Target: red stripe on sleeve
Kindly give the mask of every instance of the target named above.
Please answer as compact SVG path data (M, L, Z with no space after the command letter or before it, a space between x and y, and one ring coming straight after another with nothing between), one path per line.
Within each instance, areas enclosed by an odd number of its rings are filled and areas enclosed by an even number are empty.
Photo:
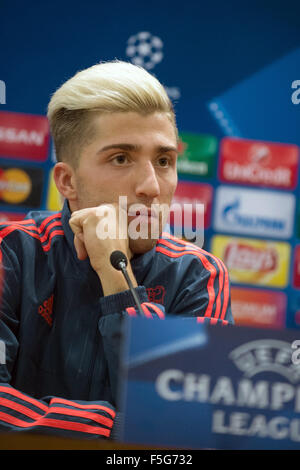
M58 429L70 430L79 432L92 434L96 434L108 437L110 436L111 430L105 428L92 426L87 424L77 422L61 420L57 420L50 418L46 418L42 417L33 423L26 422L1 411L0 413L0 420L9 424L23 428L32 428L36 426L40 426L51 427Z
M129 307L125 309L127 310L126 311L129 316L131 316L136 317L137 315L136 311L134 307Z
M9 395L15 396L16 397L26 402L30 403L38 408L39 408L45 412L49 411L48 410L48 406L44 404L39 401L32 398L27 395L26 395L11 387L4 386L0 386L0 392L3 392Z
M112 428L113 424L113 420L111 419L95 413L81 410L68 408L58 406L56 407L50 407L48 413L49 414L53 413L55 414L59 414L71 416L76 416L85 418L106 426L110 428Z
M0 398L0 406L3 406L19 412L28 417L34 420L39 418L41 415L37 413L31 409L26 407L25 406L11 400L1 397Z
M50 404L51 406L53 403L69 405L77 408L84 409L93 409L107 412L114 419L116 414L115 411L103 405L95 404L81 404L65 399L55 397L51 399Z
M222 305L222 311L221 316L222 320L225 316L229 300L229 278L227 269L224 264L220 259L216 257L212 254L202 249L183 240L178 239L169 234L164 234L169 238L183 245L181 248L163 239L160 239L159 242L168 246L173 249L178 251L182 251L187 247L193 249L197 252L201 253L205 256L211 257L216 263L219 269L219 290L216 301L216 308L214 316L215 318L219 318ZM223 307L221 297L223 291ZM205 314L209 317L210 315Z
M224 319L225 317L229 301L230 292L229 291L229 278L228 271L225 267L225 273L224 292L224 298L222 311L220 319Z
M11 222L6 224L5 228L0 230L0 244L4 238L15 230L19 230L24 232L36 239L40 240L41 244L48 242L44 245L42 245L44 251L46 252L50 250L51 246L51 242L52 238L56 235L64 235L64 231L62 229L62 225L61 220L52 220L55 219L61 219L61 212L52 215L43 220L43 221L39 227L35 226L36 222L32 219L28 219L23 221L17 222ZM55 230L49 235L50 230L57 226L60 226L60 230ZM46 226L47 226L45 233L41 235L43 231ZM35 225L27 225L33 223Z
M49 237L48 241L46 245L42 245L44 251L46 252L50 250L51 246L51 241L54 236L59 235L64 235L64 231L62 230L54 230L49 236Z
M47 240L48 236L49 233L52 228L56 226L60 226L62 229L62 225L61 221L55 221L53 222L47 226L47 230L46 228L44 235L40 237L41 242L43 243Z
M86 424L73 422L71 421L56 420L49 418L44 418L43 421L37 423L38 426L55 427L53 428L69 430L85 433L101 435L106 437L110 436L111 431L112 430L100 427L96 427Z
M54 214L50 216L43 220L43 221L39 227L39 232L41 233L49 221L55 218L61 218L61 212Z
M37 239L39 239L40 238L38 234L39 233L35 233L31 232L28 230L30 227L26 227L26 228L19 226L15 225L11 225L1 230L0 231L0 244L4 238L11 233L16 230L19 230L24 232L28 234ZM36 230L36 227L33 228Z
M214 303L215 301L215 295L214 282L217 272L214 266L210 264L206 257L202 256L198 251L190 251L186 250L181 253L174 253L167 250L163 248L158 246L156 247L156 251L160 252L170 257L178 258L187 254L191 254L198 257L201 261L206 269L210 272L210 276L207 284L207 288L209 299L208 305L205 314L206 317L211 317Z
M0 244L4 238L15 230L19 230L37 239L42 243L47 242L46 244L42 246L45 252L49 251L51 247L51 242L52 238L56 235L64 235L64 231L62 229L58 230L55 230L49 234L49 232L54 226L58 226L62 227L61 222L59 221L55 221L47 227L45 234L41 238L39 231L36 226L28 227L26 225L26 228L18 225L11 225L1 230L0 231ZM35 230L36 233L28 231L30 229Z
M165 317L164 312L159 308L155 305L151 303L145 302L141 305L145 305L153 309L156 313L160 319L164 319Z
M146 303L142 303L141 306L144 313L145 317L150 318L152 319L153 317L151 313L145 304Z

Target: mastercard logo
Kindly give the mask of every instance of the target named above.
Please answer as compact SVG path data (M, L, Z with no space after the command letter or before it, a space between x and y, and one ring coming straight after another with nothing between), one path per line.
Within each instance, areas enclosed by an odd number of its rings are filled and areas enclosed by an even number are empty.
M32 189L32 184L31 180L29 176L24 170L17 168L11 168L4 170L0 170L0 198L5 202L11 204L17 204L22 202L26 200L30 194Z

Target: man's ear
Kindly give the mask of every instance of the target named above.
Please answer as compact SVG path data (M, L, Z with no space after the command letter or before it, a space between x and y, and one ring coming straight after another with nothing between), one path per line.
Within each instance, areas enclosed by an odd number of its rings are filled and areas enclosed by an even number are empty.
M53 173L53 177L58 190L62 196L68 200L73 201L77 200L77 194L74 175L74 169L68 164L64 162L59 162L54 166Z

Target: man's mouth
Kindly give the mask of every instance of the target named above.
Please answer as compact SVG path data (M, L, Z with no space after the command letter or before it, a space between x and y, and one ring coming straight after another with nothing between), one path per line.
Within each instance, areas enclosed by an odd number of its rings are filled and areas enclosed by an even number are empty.
M129 208L128 212L128 216L129 220L132 220L139 217L139 221L143 222L144 221L149 223L154 222L152 223L157 223L159 220L159 212L157 212L154 208L150 208L144 207L145 208L137 209L133 209Z

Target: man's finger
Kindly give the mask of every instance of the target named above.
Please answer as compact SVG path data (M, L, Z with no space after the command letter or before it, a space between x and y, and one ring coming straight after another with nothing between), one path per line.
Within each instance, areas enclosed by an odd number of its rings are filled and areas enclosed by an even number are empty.
M87 253L83 239L83 233L74 236L74 244L78 259L82 260L86 259L88 255Z

